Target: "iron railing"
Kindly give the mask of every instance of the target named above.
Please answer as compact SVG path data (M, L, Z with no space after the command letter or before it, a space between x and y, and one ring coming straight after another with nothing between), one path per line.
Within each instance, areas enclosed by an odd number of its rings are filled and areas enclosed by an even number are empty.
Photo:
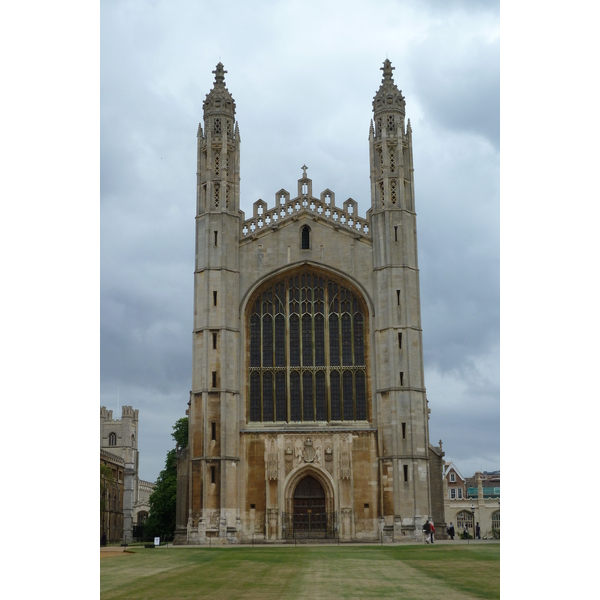
M283 539L337 539L338 535L337 522L337 513L333 512L327 513L316 512L298 513L288 513L282 512Z

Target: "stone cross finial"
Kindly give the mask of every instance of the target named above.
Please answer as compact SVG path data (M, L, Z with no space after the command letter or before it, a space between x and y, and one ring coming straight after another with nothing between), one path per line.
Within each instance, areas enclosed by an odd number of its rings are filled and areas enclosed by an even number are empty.
M440 438L439 442L439 446L441 450L442 448L442 441Z
M224 74L228 72L224 69L223 63L219 62L216 67L216 69L211 73L215 74L215 81L216 83L220 83L224 82Z
M303 167L301 167L303 170L303 177L306 178L307 176L306 171L308 167L304 164Z
M386 58L384 62L384 66L379 69L383 71L384 79L387 78L393 80L393 76L392 72L396 68L392 66L390 60Z

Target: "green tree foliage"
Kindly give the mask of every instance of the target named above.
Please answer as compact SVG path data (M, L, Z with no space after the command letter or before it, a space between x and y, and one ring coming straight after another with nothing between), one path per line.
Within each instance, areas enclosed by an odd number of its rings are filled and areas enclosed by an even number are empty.
M188 444L188 417L185 417L178 420L173 427L172 436L176 443L176 449L185 448Z
M175 531L176 521L177 464L177 451L182 448L187 447L188 435L188 417L177 420L173 428L172 436L176 444L176 448L169 451L166 457L165 467L158 476L155 489L149 500L150 507L149 516L144 528L144 534L147 540L159 536L163 539L172 539Z

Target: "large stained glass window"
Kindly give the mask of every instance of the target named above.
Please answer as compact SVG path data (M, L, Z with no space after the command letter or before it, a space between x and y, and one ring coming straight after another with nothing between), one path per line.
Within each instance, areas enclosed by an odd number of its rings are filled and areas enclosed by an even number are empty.
M250 303L247 316L249 340L248 373L248 420L252 422L309 422L356 421L367 420L367 391L365 337L366 314L363 304L355 293L337 281L311 272L302 272L282 279L259 292Z

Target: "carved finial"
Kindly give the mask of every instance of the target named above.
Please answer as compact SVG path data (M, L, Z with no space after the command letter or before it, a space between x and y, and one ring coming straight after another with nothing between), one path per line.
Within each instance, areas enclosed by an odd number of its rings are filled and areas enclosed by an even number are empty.
M383 64L384 66L379 69L383 71L383 78L391 80L393 83L393 75L392 71L396 68L391 66L391 62L387 57Z
M303 167L301 167L303 170L303 178L306 178L307 176L307 175L306 171L308 167L304 164Z
M215 74L215 83L223 83L224 81L224 74L228 72L224 69L223 63L219 62L216 67L216 69L211 73Z
M370 122L369 134L370 138L372 136L374 136L374 127L372 118Z
M408 132L412 132L411 122L410 121L410 117L407 121L407 130Z
M440 438L439 442L439 446L441 450L442 448L442 441Z

